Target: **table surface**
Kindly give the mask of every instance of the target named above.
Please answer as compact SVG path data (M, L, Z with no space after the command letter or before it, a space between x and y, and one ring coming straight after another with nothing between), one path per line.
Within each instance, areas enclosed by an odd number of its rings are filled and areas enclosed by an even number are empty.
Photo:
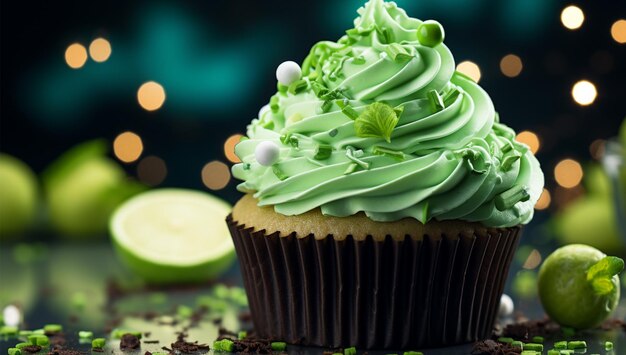
M206 285L182 288L158 289L146 289L120 264L110 244L105 242L88 244L51 244L34 253L32 248L15 247L8 245L0 248L0 306L5 306L10 302L18 305L24 314L24 329L36 329L50 323L63 324L69 347L89 352L90 344L79 344L77 334L80 329L94 331L96 337L109 337L108 328L115 326L124 329L134 329L152 333L146 340L160 340L159 344L141 344L141 349L124 354L142 354L146 351L160 351L161 346L167 346L177 338L175 332L185 327L186 321L173 325L147 321L144 316L146 312L168 313L180 305L194 307L199 296L212 295L214 286ZM188 340L212 344L218 333L218 327L211 319L222 318L222 326L230 330L237 331L242 327L238 316L243 309L231 302L226 302L224 310L217 313L208 313L197 327L190 328ZM592 331L576 335L576 339L588 341L587 354L626 354L626 333L620 329L609 331ZM521 311L529 318L543 318L543 312L535 297L524 300L516 300L516 310ZM471 354L471 344L453 347L434 349L417 349L427 354ZM227 284L238 285L243 283L236 263L219 281ZM319 354L328 349L288 346L288 353ZM129 291L111 300L110 281ZM17 339L1 339L0 344L0 354L6 354L8 348L17 343ZM118 340L109 340L106 353L121 353ZM626 313L626 302L622 302L614 316L624 320ZM613 341L615 348L611 353L604 350L604 341ZM79 306L78 295L84 295L86 301L84 307ZM559 339L546 339L546 350L552 348L552 342ZM389 354L395 351L368 351L369 354ZM519 271L520 265L513 264L511 275ZM116 310L114 315L110 309Z

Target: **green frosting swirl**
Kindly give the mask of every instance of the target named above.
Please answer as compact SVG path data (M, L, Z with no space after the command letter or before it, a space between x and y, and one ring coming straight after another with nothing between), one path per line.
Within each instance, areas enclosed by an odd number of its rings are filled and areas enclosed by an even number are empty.
M429 219L478 221L489 227L507 227L529 222L533 215L533 208L542 191L544 180L538 162L526 146L516 141L514 131L500 123L489 96L472 80L455 71L454 57L445 45L425 46L418 41L417 30L422 21L408 17L395 3L371 0L359 12L354 28L336 42L323 41L316 44L302 64L303 78L287 88L279 84L277 93L248 127L247 138L236 145L236 154L243 161L232 168L233 176L244 181L237 188L244 192L253 192L260 205L273 205L277 213L296 216L319 206L325 215L348 216L362 211L374 221L392 221L411 216L425 224ZM384 113L397 118L397 122L389 121L390 137L363 134L356 126L373 104L382 102L395 110ZM263 141L273 141L280 149L278 160L271 166L263 166L256 161L255 148Z

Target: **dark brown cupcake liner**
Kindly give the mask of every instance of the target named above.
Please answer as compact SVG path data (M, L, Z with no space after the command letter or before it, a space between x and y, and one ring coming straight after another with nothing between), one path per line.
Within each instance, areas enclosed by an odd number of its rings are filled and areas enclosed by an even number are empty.
M381 242L369 237L360 241L348 236L341 241L330 236L316 240L313 235L298 238L295 232L281 238L278 233L269 234L238 224L229 216L227 220L239 260L255 329L260 336L295 344L312 345L335 348L353 346L363 349L416 349L465 343L487 338L491 333L511 261L519 240L521 227L481 231L453 236L443 235L426 235L416 239L406 236L401 241L388 236Z

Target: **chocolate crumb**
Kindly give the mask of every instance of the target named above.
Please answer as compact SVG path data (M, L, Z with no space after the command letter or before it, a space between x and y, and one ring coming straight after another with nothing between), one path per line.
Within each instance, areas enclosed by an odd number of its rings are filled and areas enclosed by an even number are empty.
M252 321L252 317L250 312L249 311L245 311L238 314L238 316L239 320L243 322L248 322Z
M146 355L152 355L152 353L148 351L147 351L143 354Z
M42 347L37 345L30 345L22 348L21 350L31 353L36 353L40 351L41 351Z
M68 349L53 349L52 351L48 352L48 355L82 355L87 353L85 352L76 350Z
M157 344L161 341L157 340L144 340L143 343L148 344Z
M172 343L171 346L172 349L167 350L164 346L163 349L168 351L171 353L186 353L184 354L194 353L199 351L203 351L205 352L209 350L209 345L205 344L200 344L196 341L192 343L185 340L188 335L184 332L179 332L176 342Z
M104 349L102 348L92 348L92 351L95 352L104 352Z
M140 342L138 337L134 335L130 334L124 334L121 339L120 344L120 348L121 350L125 350L138 349L140 346Z
M510 345L505 343L500 343L493 340L485 340L474 343L471 354L474 355L512 355L521 354L521 349Z

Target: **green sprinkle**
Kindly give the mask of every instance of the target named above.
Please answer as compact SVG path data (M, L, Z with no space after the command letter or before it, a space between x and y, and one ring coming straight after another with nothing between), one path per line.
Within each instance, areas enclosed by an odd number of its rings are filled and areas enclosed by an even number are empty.
M543 338L545 337L539 336L535 336L532 338L532 342L537 343L543 343L545 339Z
M214 341L213 346L214 351L231 352L233 351L234 347L234 342L228 339L221 339L223 340L218 340Z
M138 331L134 331L122 329L114 329L112 333L112 337L115 339L120 339L126 334L130 334L135 336L140 339L142 338L142 333Z
M331 355L343 355L343 353L337 352L336 352Z
M305 79L300 79L290 84L288 88L288 92L294 95L296 95L303 91L308 87L308 83Z
M18 332L18 336L20 337L27 338L28 336L33 334L33 331L29 330L21 330Z
M458 89L454 88L446 93L443 98L444 106L447 107L454 103L460 94L460 92Z
M247 332L245 331L239 331L238 334L238 339L241 340L245 339L247 336Z
M406 47L397 43L393 43L386 46L385 51L392 60L397 63L402 63L411 60L414 56L413 52Z
M561 327L561 330L564 336L566 337L570 337L575 335L576 334L576 330L574 328L568 327Z
M366 170L369 169L370 163L366 162L362 160L357 157L358 153L352 149L351 148L347 148L346 153L346 157L350 160L357 164L362 168Z
M21 349L20 350L25 347L33 345L27 342L22 342L17 344L16 343L15 348Z
M575 351L574 350L570 350L566 349L564 350L560 350L560 354L563 355L570 355L575 354Z
M349 347L344 349L344 355L356 355L357 352L355 347Z
M377 138L382 138L389 142L391 141L391 135L399 120L397 113L391 106L381 102L375 102L371 104L355 119L354 125L357 137L366 138L370 137Z
M329 135L330 137L334 137L338 134L338 130L336 129L331 129L333 130L329 131Z
M559 342L555 342L554 347L556 349L562 350L563 349L567 349L567 341L557 341Z
M379 40L382 44L386 44L393 43L394 41L394 34L392 30L386 27L382 26L383 27L376 26L376 30L377 36Z
M422 352L414 351L407 351L402 355L423 355L423 353Z
M442 111L445 107L444 100L443 102L442 98L439 93L435 90L430 90L427 94L428 99L430 103L431 109L433 112L437 112Z
M504 211L513 207L517 203L521 201L528 201L530 197L525 186L519 185L515 185L508 190L501 193L494 198L495 206L499 211Z
M533 350L524 350L519 354L524 355L541 355L541 352L540 352Z
M58 324L48 324L43 327L45 333L58 333L62 331L63 329L62 325Z
M45 346L49 345L49 338L45 335L37 334L32 335L28 336L28 342L33 345Z
M221 299L225 299L229 298L230 294L230 291L228 287L222 284L219 284L214 287L213 292L216 297ZM287 144L292 136L289 134L287 135L282 135L280 139L283 144Z
M365 64L366 61L364 57L362 56L357 56L352 59L352 64L356 65L360 65Z
M516 161L518 161L521 157L522 156L517 153L511 155L507 155L502 161L501 165L501 169L504 171L509 171L510 169Z
M548 351L547 355L560 355L560 351L556 349L552 349Z
M282 181L288 178L288 174L287 176L280 168L277 164L273 164L275 165L272 165L272 170L275 175L278 179Z
M357 119L359 117L359 113L350 105L347 103L348 99L339 99L341 100L336 100L335 102L341 109L343 114L353 120Z
M270 106L271 110L273 113L277 113L279 110L279 97L276 95L275 95L271 97L270 102Z
M183 305L179 305L177 309L177 315L181 318L185 318L183 319L190 318L193 313L193 309L191 307Z
M294 148L298 148L299 146L299 142L298 138L289 133L290 134L283 135L280 137L280 141L285 145L289 145L293 147ZM224 298L226 297L222 297L220 298Z
M243 170L250 170L251 166L252 165L248 163L244 163L243 166Z
M331 91L330 90L321 84L317 82L312 82L311 85L311 87L315 95L319 98L329 93Z
M422 219L423 223L427 223L425 222L428 221L428 217L429 203L427 200L426 202L423 206L422 211Z
M262 126L263 128L271 130L273 129L275 124L274 125L274 121L267 121L269 122L265 122Z
M280 93L284 94L288 92L289 87L280 83L281 82L277 82L277 89Z
M325 100L321 106L322 112L326 113L327 112L331 109L333 105L333 101L331 100Z
M524 350L529 350L541 352L543 351L543 345L538 343L527 343L523 345Z
M99 349L103 348L105 346L106 342L105 338L97 338L92 340L92 348Z
M84 292L74 292L71 297L71 306L79 310L83 310L85 307L87 303L87 298Z
M324 160L329 159L332 153L332 147L328 145L319 144L316 148L314 159L319 160Z
M92 331L80 331L78 332L79 338L85 339L88 339L93 338L94 335Z
M609 351L607 350L612 350L614 347L613 343L609 341L606 341L604 345L605 349L605 350Z
M404 160L405 156L403 152L382 147L378 146L374 146L372 153L376 155L385 155L393 158L397 160Z
M8 351L8 355L21 355L22 353L20 349L16 348L9 348Z
M586 349L587 347L587 345L585 341L569 341L567 345L568 349L572 350L575 349Z
M284 351L286 348L286 343L284 342L271 342L271 347L273 351Z
M344 172L343 174L346 175L350 174L354 172L358 169L359 165L355 163L351 163L348 167Z
M7 325L0 327L0 335L7 336L14 336L18 334L18 328L14 326L5 326Z
M35 329L37 330L33 330L32 333L33 334L37 334L41 335L45 334L45 333L44 329Z
M519 349L523 349L523 343L520 341L514 341L510 343L512 345L510 346L521 348Z
M498 342L510 344L511 343L515 340L514 339L509 337L501 337L497 339Z
M228 307L228 302L225 300L216 298L212 296L201 296L196 299L196 306L203 307L215 311L221 312L225 311Z

